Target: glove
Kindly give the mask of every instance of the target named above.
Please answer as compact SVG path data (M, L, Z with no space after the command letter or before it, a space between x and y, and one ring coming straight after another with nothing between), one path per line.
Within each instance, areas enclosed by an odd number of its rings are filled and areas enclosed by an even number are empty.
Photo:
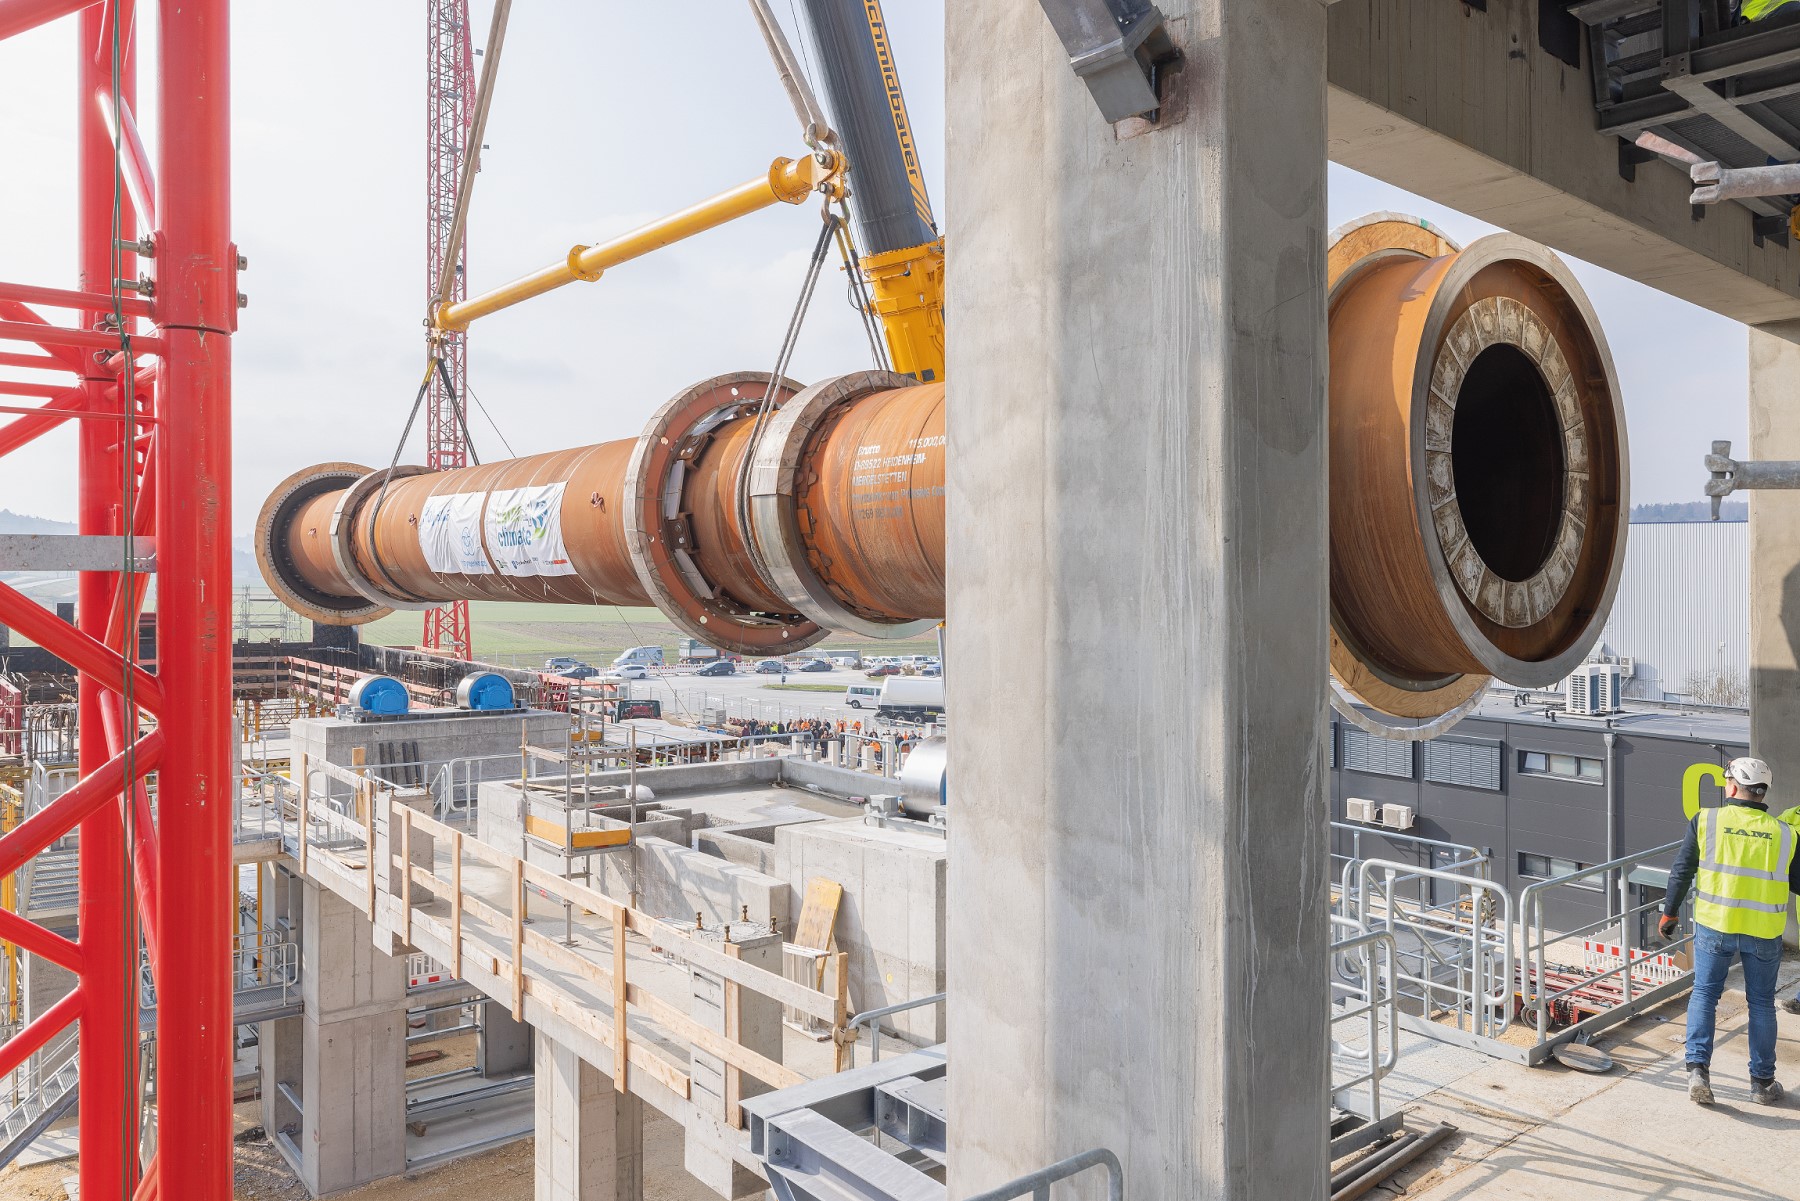
M1666 914L1660 917L1658 925L1659 936L1666 941L1672 940L1678 927L1678 917Z

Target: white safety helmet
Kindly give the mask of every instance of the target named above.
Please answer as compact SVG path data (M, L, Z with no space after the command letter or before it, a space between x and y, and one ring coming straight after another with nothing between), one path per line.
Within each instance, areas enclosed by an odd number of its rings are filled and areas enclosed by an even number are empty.
M1772 773L1768 764L1759 758L1741 757L1731 761L1727 769L1730 776L1740 787L1752 789L1766 790L1772 783Z

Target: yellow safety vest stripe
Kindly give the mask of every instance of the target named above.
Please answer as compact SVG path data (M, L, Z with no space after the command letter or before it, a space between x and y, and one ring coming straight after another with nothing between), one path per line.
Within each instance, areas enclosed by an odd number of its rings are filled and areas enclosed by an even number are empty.
M1753 22L1759 20L1790 0L1744 0L1740 10L1742 18L1747 22Z

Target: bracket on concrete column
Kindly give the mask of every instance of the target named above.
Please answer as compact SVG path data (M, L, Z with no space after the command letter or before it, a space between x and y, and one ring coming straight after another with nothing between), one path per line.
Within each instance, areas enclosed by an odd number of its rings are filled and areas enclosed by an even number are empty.
M1800 490L1800 461L1761 461L1741 462L1730 458L1731 442L1715 441L1704 462L1711 475L1705 486L1705 493L1711 500L1712 520L1719 520L1721 499L1737 490Z
M1073 71L1088 87L1105 120L1111 123L1152 113L1160 106L1157 84L1158 71L1176 54L1159 8L1148 0L1040 0L1041 6L1068 53Z

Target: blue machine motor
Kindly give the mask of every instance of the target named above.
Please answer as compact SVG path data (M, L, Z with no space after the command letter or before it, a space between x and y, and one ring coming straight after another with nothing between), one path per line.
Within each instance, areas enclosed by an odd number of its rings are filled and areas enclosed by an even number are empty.
M458 685L456 696L457 706L462 709L480 711L495 711L510 710L517 707L514 689L511 681L496 673L488 672L477 672L464 677Z
M352 687L349 694L349 703L361 713L373 716L394 716L408 713L410 706L410 697L403 683L397 679L387 676L370 676L357 681Z

